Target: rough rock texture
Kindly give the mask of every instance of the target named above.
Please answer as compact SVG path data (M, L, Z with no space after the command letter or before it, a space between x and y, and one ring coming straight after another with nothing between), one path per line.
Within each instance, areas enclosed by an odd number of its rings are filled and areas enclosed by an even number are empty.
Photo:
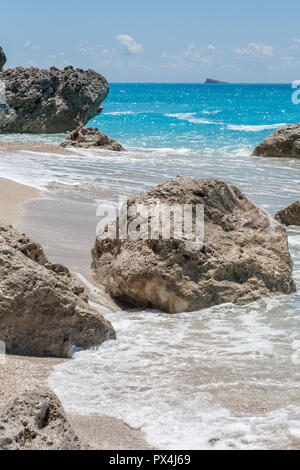
M97 128L81 126L70 133L65 141L60 145L65 148L69 147L100 148L116 151L125 151L125 148L120 144L114 140L98 130Z
M110 238L105 241L99 233L93 251L93 266L96 278L113 297L139 307L154 307L170 313L194 311L214 305L229 302L244 304L275 293L291 293L295 291L295 284L292 277L292 265L285 228L243 195L234 185L213 179L194 179L178 176L128 201L128 211L135 210L136 204L146 204L149 208L149 214L158 213L153 203L184 204L203 204L205 209L205 234L204 245L191 246L185 239L155 240L125 240L115 239L110 235L114 230L116 222L112 222L103 232L108 232ZM136 216L130 214L130 223L138 222Z
M116 337L114 331L110 323L89 306L83 287L71 276L67 268L57 264L51 264L46 258L40 245L30 240L27 236L16 231L10 226L0 223L0 340L6 342L6 349L8 353L48 356L66 357L72 345L83 348L89 348L100 344L107 339Z
M254 156L271 157L279 157L300 158L300 123L290 124L292 125L285 126L277 130L260 143L255 149L252 155Z
M86 123L101 112L102 108L101 104L106 97L109 91L108 83L103 76L91 70L84 71L70 66L61 71L53 66L50 70L43 70L36 68L26 68L18 67L14 69L8 69L0 74L0 80L4 80L6 87L6 100L7 104L4 116L0 120L0 129L5 132L36 133L61 133L73 130L77 127Z
M292 225L300 226L300 201L297 201L292 204L286 208L281 210L275 215L275 219L287 226Z
M8 405L0 416L0 450L79 450L83 449L82 445L75 433L68 422L62 405L54 393L50 390L46 388L24 393L16 398Z
M6 62L6 60L7 60L4 52L1 46L0 47L0 71L1 71Z

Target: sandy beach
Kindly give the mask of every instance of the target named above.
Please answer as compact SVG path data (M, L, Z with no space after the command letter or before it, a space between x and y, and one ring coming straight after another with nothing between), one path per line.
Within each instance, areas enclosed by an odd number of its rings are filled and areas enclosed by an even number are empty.
M62 362L62 359L46 358L38 358L18 356L11 355L7 355L4 364L0 363L0 410L18 394L31 390L45 383L48 376L54 366Z
M10 224L16 224L20 219L22 215L24 204L30 200L42 197L41 193L37 189L24 185L2 178L0 178L0 219Z
M51 153L63 155L69 155L73 153L69 150L54 144L46 144L39 142L23 142L21 143L0 141L0 152L11 153L21 152L24 151L44 153Z
M148 2L91 2L46 1L42 2L3 2L0 47L0 451L39 450L96 450L101 459L118 455L111 464L143 466L152 460L140 459L141 450L173 457L155 463L188 466L204 451L237 451L300 450L300 39L299 24L300 2L248 2L237 6L234 0L214 4L192 1L187 6L180 1ZM179 453L187 459L173 459Z
M83 443L92 449L105 450L142 450L153 449L147 443L141 431L130 428L122 421L106 416L90 416L68 415L71 424ZM17 395L46 383L48 377L54 366L62 362L63 359L26 357L10 355L6 357L5 363L0 365L0 410ZM39 190L6 179L0 178L0 218L9 224L13 224L19 229L24 231L28 227L26 206L30 201L35 202L34 200L46 202L47 200ZM43 233L43 226L40 226L40 233ZM40 213L41 220L46 219ZM44 241L36 237L39 243ZM45 207L38 205L39 209ZM44 230L48 227L45 223Z
M122 421L106 416L84 416L67 414L70 423L83 443L87 445L94 450L149 450L153 448L147 444L142 433L130 427ZM6 404L19 394L33 389L47 383L47 379L53 367L63 361L61 359L49 358L38 358L15 356L6 356L6 363L0 365L0 412Z

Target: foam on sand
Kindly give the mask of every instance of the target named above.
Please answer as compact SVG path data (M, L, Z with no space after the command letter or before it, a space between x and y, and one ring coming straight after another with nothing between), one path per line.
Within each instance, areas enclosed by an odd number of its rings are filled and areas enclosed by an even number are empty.
M143 430L150 445L165 449L273 449L296 448L298 444L299 426L296 421L299 416L299 384L296 379L297 365L293 364L292 357L296 332L294 327L293 296L288 299L284 296L242 307L236 307L230 304L216 307L200 312L171 316L152 311L119 311L106 315L117 330L117 341L106 342L97 350L78 353L71 362L57 366L50 378L50 383L69 412L78 412L82 414L103 414L122 419L133 428Z

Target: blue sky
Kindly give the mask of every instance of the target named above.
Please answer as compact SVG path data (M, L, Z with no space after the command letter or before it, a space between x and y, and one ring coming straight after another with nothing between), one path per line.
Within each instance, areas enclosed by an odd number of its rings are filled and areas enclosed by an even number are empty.
M232 82L289 82L300 79L300 1L253 0L246 2L239 0L214 1L190 0L91 0L84 2L80 0L10 0L1 4L0 44L7 53L9 67L17 65L47 67L54 65L60 68L70 64L83 68L92 68L105 75L109 81L120 82L200 82L209 77Z

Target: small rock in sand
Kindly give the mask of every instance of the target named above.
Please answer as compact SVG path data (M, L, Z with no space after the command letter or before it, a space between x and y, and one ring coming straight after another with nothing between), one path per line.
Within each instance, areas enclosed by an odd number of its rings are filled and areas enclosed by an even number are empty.
M117 151L125 151L125 148L120 144L97 129L97 128L81 126L70 133L65 141L61 145L61 147L68 148L68 147L87 148L100 148L108 150Z
M45 387L37 390L26 392L17 397L5 407L4 411L0 416L0 450L80 450L84 449L79 439L76 435L68 421L61 403L54 393L49 389Z

